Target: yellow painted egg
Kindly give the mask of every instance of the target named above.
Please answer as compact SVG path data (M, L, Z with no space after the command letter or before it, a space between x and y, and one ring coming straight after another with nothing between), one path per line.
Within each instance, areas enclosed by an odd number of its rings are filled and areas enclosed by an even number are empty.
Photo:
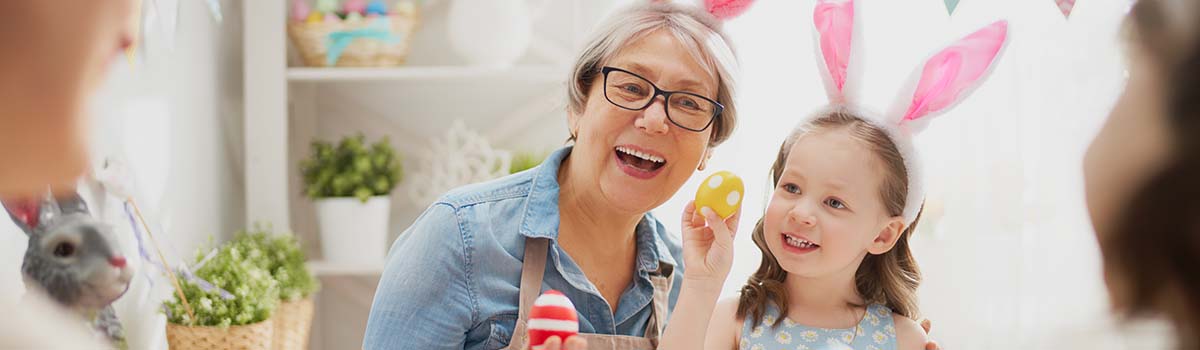
M695 205L698 210L704 207L709 207L714 211L722 218L727 218L732 215L738 210L744 196L744 185L742 179L733 173L726 171L718 171L707 178L703 181L697 191L695 199Z
M313 11L308 15L306 19L306 23L313 24L317 23L321 23L323 21L323 17L321 13L317 11Z

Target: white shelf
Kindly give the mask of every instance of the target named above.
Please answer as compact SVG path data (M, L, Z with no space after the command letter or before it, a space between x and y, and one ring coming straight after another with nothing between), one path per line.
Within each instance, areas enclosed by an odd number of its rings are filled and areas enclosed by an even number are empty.
M376 264L347 264L324 261L309 261L307 264L310 271L317 276L352 276L359 275L366 276L383 274L384 264L382 261Z
M300 67L288 68L286 73L288 81L295 82L348 81L426 80L481 78L506 78L544 81L565 80L568 73L567 68L550 65L531 65L527 66L500 67L478 66L417 66L386 68L310 68Z

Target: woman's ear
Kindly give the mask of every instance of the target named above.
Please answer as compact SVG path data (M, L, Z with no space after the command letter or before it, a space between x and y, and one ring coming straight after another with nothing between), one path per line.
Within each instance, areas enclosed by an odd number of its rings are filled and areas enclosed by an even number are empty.
M869 254L880 255L886 253L892 249L904 231L906 227L903 217L899 216L894 216L888 220L871 243L868 249Z
M711 157L713 148L712 146L706 146L704 153L698 166L697 170L701 171L705 170L707 163Z
M568 109L568 130L572 139L576 139L578 136L579 123L581 118L580 114L572 110Z

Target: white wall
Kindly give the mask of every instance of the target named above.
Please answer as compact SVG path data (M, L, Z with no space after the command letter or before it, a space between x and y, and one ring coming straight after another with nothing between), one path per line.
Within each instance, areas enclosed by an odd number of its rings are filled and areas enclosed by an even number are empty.
M208 244L210 237L218 242L243 226L242 150L241 27L240 4L230 0L222 1L224 21L216 24L204 1L180 0L174 50L153 42L144 43L145 54L132 69L125 60L116 60L109 79L96 96L93 107L92 150L97 162L106 155L124 159L136 180L136 196L142 211L156 227L155 233L169 260L190 259L195 250ZM149 297L164 294L165 280L158 281L153 292L148 292L145 278L135 278L133 288L116 305L129 334L131 348L149 348L162 341L158 302ZM5 217L0 227L0 302L15 302L23 292L19 269L26 242L24 235ZM136 257L133 240L115 199L102 204L92 199L94 211L104 208L103 216L116 226L128 256Z

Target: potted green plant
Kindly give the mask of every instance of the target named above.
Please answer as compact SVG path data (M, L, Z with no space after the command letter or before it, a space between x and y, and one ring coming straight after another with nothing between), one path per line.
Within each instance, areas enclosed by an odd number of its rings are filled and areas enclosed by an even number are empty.
M301 166L305 184L305 194L315 202L324 259L329 261L356 264L378 264L384 260L390 205L389 195L401 179L402 169L400 160L386 137L373 144L368 145L364 136L360 134L343 138L337 145L321 141L312 142L310 157L302 162Z
M252 230L240 232L230 244L244 251L260 250L262 254L257 255L256 264L267 271L276 282L280 303L272 317L274 324L274 332L273 350L296 350L307 349L311 328L314 305L312 296L319 288L319 283L307 268L305 256L295 236L288 233L274 233L269 227L257 226Z
M238 246L228 244L221 246L208 260L203 253L197 253L195 272L182 269L178 287L186 297L183 301L175 295L163 305L167 315L167 338L170 349L271 349L274 327L270 319L279 302L278 284L268 271L262 268L258 262L264 252L258 249L244 249Z

